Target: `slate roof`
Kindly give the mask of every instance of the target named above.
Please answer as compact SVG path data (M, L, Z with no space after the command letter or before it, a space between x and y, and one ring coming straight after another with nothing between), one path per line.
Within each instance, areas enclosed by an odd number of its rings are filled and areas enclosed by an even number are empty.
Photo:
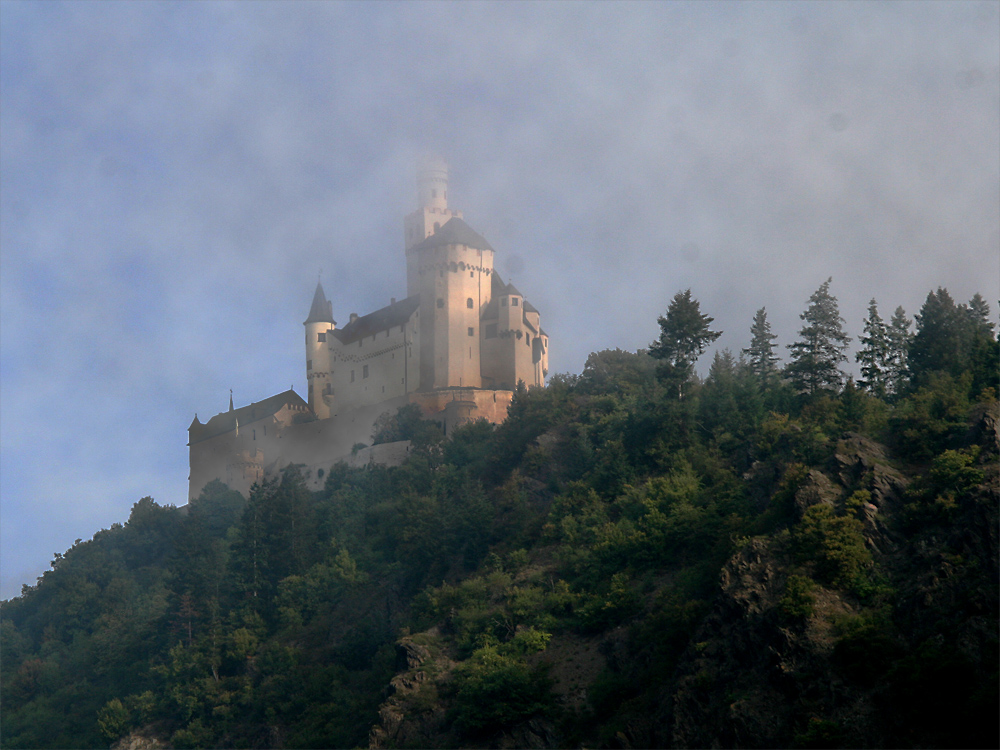
M471 248L493 251L492 247L485 238L480 235L461 219L457 217L453 217L434 233L413 247L412 250L421 250L449 245L465 245Z
M299 406L305 413L309 413L308 404L292 389L240 408L220 413L214 416L204 425L192 423L189 434L190 438L189 445L235 430L237 421L243 425L247 425L273 415L286 405Z
M331 333L343 344L347 344L389 329L396 326L405 324L419 307L420 295L414 295L404 300L390 305L369 314L355 319L342 328L336 329Z
M326 322L335 324L332 314L332 305L326 298L320 282L318 282L308 317L304 324L308 324L316 322Z

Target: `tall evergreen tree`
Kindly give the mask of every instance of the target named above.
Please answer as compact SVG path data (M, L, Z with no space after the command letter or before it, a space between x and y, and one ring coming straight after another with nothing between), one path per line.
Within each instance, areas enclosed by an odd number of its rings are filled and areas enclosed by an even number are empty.
M975 324L990 336L992 336L994 329L994 325L990 318L990 306L978 291L969 302L969 313L970 317Z
M795 386L801 391L811 394L827 389L838 390L845 377L839 365L848 360L844 352L851 339L843 330L844 319L840 316L837 299L828 292L833 277L827 279L809 299L809 308L799 317L807 323L800 331L800 341L789 345L792 360L785 371Z
M887 331L890 353L890 359L886 376L888 391L890 395L897 396L905 391L908 380L908 352L913 336L909 329L913 321L906 316L903 306L897 306Z
M699 302L691 297L691 289L676 294L669 305L666 316L657 318L661 331L658 340L649 345L649 355L662 361L659 370L660 376L678 388L678 396L682 396L683 386L692 376L694 364L707 347L721 335L722 331L710 331L710 325L715 319L701 313Z
M878 311L876 300L874 298L869 302L868 317L864 323L864 334L860 340L863 347L856 355L856 359L861 365L862 378L859 384L873 395L884 399L888 391L888 375L892 362L892 351L888 330Z
M932 372L945 372L954 376L959 376L964 368L962 324L964 317L946 288L939 287L936 291L930 291L920 311L916 316L916 331L908 351L909 373L914 386L924 385Z
M752 338L749 348L743 349L742 353L747 355L749 368L754 374L763 379L777 372L777 357L774 353L774 340L778 337L772 333L770 325L767 319L765 308L762 307L756 312L751 329Z

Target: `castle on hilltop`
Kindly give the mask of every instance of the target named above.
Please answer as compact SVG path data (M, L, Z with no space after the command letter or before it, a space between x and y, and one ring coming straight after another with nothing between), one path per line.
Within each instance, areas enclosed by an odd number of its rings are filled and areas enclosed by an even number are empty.
M446 434L457 425L480 417L496 424L504 420L516 385L542 386L548 371L548 336L541 327L539 313L512 284L504 283L494 268L494 248L447 204L448 172L445 163L433 160L418 172L418 209L404 218L404 243L407 273L407 297L361 317L352 312L344 327L338 327L321 283L317 283L305 326L307 401L291 390L235 410L231 396L228 410L201 424L196 415L189 429L190 465L189 500L197 497L206 483L216 478L246 494L253 483L273 475L289 463L304 464L307 481L315 488L322 486L323 472L339 460L390 463L401 461L409 445L392 444L357 450L357 443L370 444L373 425L378 416L412 402L419 405L425 417L439 421Z

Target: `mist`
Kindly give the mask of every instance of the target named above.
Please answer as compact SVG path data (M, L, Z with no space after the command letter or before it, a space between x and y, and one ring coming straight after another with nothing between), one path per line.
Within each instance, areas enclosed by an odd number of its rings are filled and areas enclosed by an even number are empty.
M161 504L184 504L187 494L187 425L226 409L231 388L237 407L292 388L306 394L302 328L319 272L337 318L374 310L405 294L402 217L416 207L415 167L421 153L438 152L450 163L449 203L496 248L496 268L539 309L551 342L549 371L578 373L593 350L644 348L659 335L656 320L677 291L689 288L722 334L716 348L747 347L754 311L765 306L781 352L795 339L808 298L829 276L855 349L871 297L886 319L899 304L913 317L929 291L943 285L959 303L980 292L995 309L1000 295L1000 5L952 1L937 3L96 3L4 2L0 23L0 561L3 598L14 596L75 540L127 519L132 504L148 494Z

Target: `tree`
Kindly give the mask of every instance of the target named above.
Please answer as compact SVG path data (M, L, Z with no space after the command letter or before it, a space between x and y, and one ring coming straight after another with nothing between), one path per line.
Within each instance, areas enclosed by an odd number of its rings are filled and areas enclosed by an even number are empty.
M909 373L915 387L927 383L930 373L942 371L956 377L963 371L963 354L961 344L961 318L958 309L946 288L939 287L936 291L930 291L920 311L916 316L916 332L908 351Z
M909 329L913 321L907 317L902 306L898 306L891 320L887 333L890 352L890 359L886 376L888 392L894 396L898 396L905 391L908 380L908 352L913 336Z
M833 277L827 279L809 299L809 308L799 317L808 324L799 331L800 341L789 345L792 361L786 368L786 372L794 384L800 391L813 394L819 391L839 389L844 377L839 364L848 360L844 352L851 339L843 330L844 319L840 316L837 299L828 292Z
M662 361L659 371L660 376L669 382L677 384L679 399L682 395L683 385L691 378L695 361L709 345L721 336L722 331L710 331L710 325L715 319L701 313L699 302L691 297L691 289L676 294L669 305L666 316L659 316L658 321L661 330L659 339L650 344L649 355Z
M989 306L978 293L968 304L956 305L947 290L939 287L936 291L930 292L916 317L917 329L908 351L908 368L912 387L918 388L930 382L934 373L943 372L956 379L967 373L971 374L970 395L978 397L987 389L1000 387L998 368L1000 353L989 316Z
M762 307L756 312L751 329L752 338L749 348L742 350L743 354L747 355L749 366L754 374L763 379L777 372L776 364L778 360L774 353L774 345L773 340L778 337L771 332L770 324L767 319L765 308Z
M861 365L862 378L860 385L879 398L885 398L888 390L887 382L893 356L888 330L878 311L876 301L873 297L869 304L869 315L864 324L864 334L860 340L863 347L856 355L856 359Z

